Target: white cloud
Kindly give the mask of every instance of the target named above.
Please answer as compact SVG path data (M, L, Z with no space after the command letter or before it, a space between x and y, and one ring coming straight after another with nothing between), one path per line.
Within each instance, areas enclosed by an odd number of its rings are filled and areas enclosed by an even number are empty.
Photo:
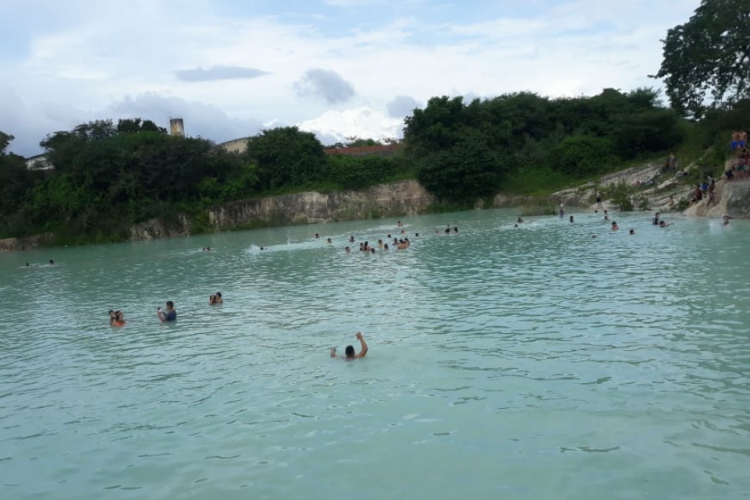
M555 0L512 1L508 10L520 10L532 2L534 16L486 15L470 1L455 7L461 15L437 20L439 8L452 13L450 5L425 2L417 9L404 9L415 2L388 0L327 0L336 7L315 4L323 12L292 17L251 15L222 10L222 1L133 0L126 5L116 2L29 0L23 3L0 2L0 42L13 29L24 36L0 48L5 63L0 68L0 81L8 88L0 89L0 129L18 137L11 149L25 155L48 133L106 115L142 113L162 125L170 112L188 114L186 130L221 142L229 134L245 135L261 123L310 123L337 137L391 135L394 128L384 110L396 114L393 96L407 96L420 103L440 94L493 96L505 92L528 90L552 96L598 93L603 87L630 88L658 83L645 77L657 71L661 61L661 42L668 28L687 20L700 0L606 2L591 0L571 0L561 5ZM324 99L301 99L294 85L304 68L323 68L340 77L332 80L308 78L303 89ZM254 68L270 73L258 78L216 79L210 68ZM184 81L174 75L185 68L209 68L198 75L200 82ZM389 8L367 8L364 4L387 3ZM358 9L384 17L362 18ZM408 16L387 18L394 11ZM23 49L6 56L16 45Z
M323 143L327 145L337 142L344 142L347 137L371 138L376 140L401 137L402 135L403 120L390 117L379 111L368 107L349 109L341 111L328 111L316 118L302 122L298 125L301 130L316 133Z

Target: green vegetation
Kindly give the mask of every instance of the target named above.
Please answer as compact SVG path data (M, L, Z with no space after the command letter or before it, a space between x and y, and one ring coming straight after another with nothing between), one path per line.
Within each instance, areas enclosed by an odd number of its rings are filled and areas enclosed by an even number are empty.
M391 157L361 156L353 148L396 143L355 137L336 145L342 154L328 156L314 135L291 127L269 129L250 139L245 153L229 153L202 139L171 136L149 120L96 121L52 134L41 142L54 171L28 170L22 157L5 152L13 137L0 131L0 237L54 232L57 243L105 242L127 239L131 225L157 217L168 225L186 216L193 232L212 231L205 210L212 205L248 198L312 190L328 192L344 189L360 190L379 183L415 178L439 199L432 208L433 212L485 206L499 192L527 195L540 199L540 210L545 210L543 198L555 190L575 186L646 159L665 158L674 150L681 167L693 162L698 166L683 179L693 184L708 174L721 175L728 152L727 144L731 130L745 129L750 111L750 3L704 0L690 21L670 30L664 43L664 61L656 77L664 79L671 107L664 105L654 89L642 88L627 92L609 88L594 96L552 99L523 91L465 103L462 98L436 97L405 119L403 152ZM613 186L608 194L623 211L646 207L648 201L636 195L638 190L624 185Z
M655 77L664 79L672 108L682 114L700 118L710 109L724 109L750 97L750 2L731 0L702 0L701 4L687 23L675 27L669 30L663 44L663 62Z
M424 110L416 109L413 116L406 117L405 138L407 154L418 166L417 177L426 188L441 198L471 206L477 198L490 196L500 191L540 195L618 169L633 159L662 153L679 145L684 135L680 117L672 110L662 106L655 91L641 88L628 93L606 88L601 94L591 97L551 99L528 93L506 94L493 99L464 102L462 98L432 98Z

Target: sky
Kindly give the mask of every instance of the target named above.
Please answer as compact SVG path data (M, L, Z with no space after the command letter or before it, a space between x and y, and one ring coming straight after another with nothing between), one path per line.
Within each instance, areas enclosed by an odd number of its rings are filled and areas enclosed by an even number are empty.
M644 86L659 88L661 82L647 77L660 69L663 39L668 29L687 21L701 0L451 0L59 0L0 0L0 130L16 137L9 150L27 157L42 152L39 142L49 134L95 119L145 118L167 128L170 116L183 117L186 134L221 142L254 135L267 128L293 125L315 133L325 145L355 137L380 139L401 136L404 118L436 96L463 96L468 99L494 97L508 92L529 91L550 97L593 95L605 88L629 90Z

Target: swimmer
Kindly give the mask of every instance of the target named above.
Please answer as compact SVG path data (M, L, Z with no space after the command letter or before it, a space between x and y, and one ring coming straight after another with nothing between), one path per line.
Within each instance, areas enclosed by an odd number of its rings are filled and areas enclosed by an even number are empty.
M631 228L629 231L630 236L631 235L634 235L635 234L635 230Z
M660 221L659 222L659 227L663 228L669 226L673 224L671 223L667 223L663 220L662 220Z
M403 227L403 223L399 220L397 223L397 225L399 228Z
M382 249L383 247L383 243L382 239L378 239L378 247Z
M329 244L333 243L332 242L332 239L330 238L328 238L326 243Z
M25 265L26 267L30 267L30 264L27 262Z
M390 239L391 238L391 234L387 234L387 238Z
M316 239L319 239L320 237L319 233L316 233L315 236Z
M415 233L415 237L419 237L419 233Z
M454 233L458 233L459 231L457 227L452 228L454 229Z
M655 225L659 225L660 219L660 213L658 212L656 212L653 219L652 224Z
M514 228L518 228L519 227L517 223L516 225L515 223Z
M54 260L50 260L49 263L50 266L54 266L55 264Z
M109 310L110 322L110 326L115 327L121 327L126 324L123 313L119 310L117 311Z
M374 254L376 253L376 250L373 246L370 250L371 253Z
M729 224L730 217L728 215L724 215L722 218L721 226L728 226Z
M613 221L611 225L611 230L614 231L620 230L619 229L619 227L615 221Z
M389 245L388 244L384 244L383 250L386 251L390 250L389 249Z
M216 293L211 295L209 299L209 305L214 305L223 304L223 300L222 295L220 292L216 292Z
M445 234L450 234L450 229L449 227L445 229Z
M160 307L157 310L157 315L161 322L172 322L176 321L177 317L177 313L174 309L174 303L171 301L166 301L166 311L162 311Z
M208 252L212 251L211 247L206 247L206 251Z
M517 220L517 223L520 224L524 222L524 221L520 216Z
M350 247L348 246L346 246L344 250L345 250L345 253L350 253L351 251Z
M350 243L354 243L355 241L355 239L353 235L351 237L350 235L349 241Z
M361 349L358 354L355 354L355 350L352 345L348 345L345 349L345 358L343 359L350 360L357 359L365 357L368 351L368 347L361 333L357 332L354 336L360 341ZM332 347L330 353L330 358L336 358L336 347Z
M569 218L570 223L574 223L574 217L572 214Z
M365 251L364 244L365 243L360 242L359 247L359 251Z
M266 250L265 249L262 245L260 248L260 251Z

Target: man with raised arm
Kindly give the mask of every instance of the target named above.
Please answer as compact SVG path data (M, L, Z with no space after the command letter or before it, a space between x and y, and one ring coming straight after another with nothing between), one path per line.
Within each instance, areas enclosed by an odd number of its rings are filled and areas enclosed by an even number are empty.
M365 357L368 351L368 347L363 337L361 332L356 332L355 337L360 341L361 349L358 354L355 354L355 350L352 345L348 345L345 349L345 360L351 360ZM336 346L331 349L331 358L336 358Z

